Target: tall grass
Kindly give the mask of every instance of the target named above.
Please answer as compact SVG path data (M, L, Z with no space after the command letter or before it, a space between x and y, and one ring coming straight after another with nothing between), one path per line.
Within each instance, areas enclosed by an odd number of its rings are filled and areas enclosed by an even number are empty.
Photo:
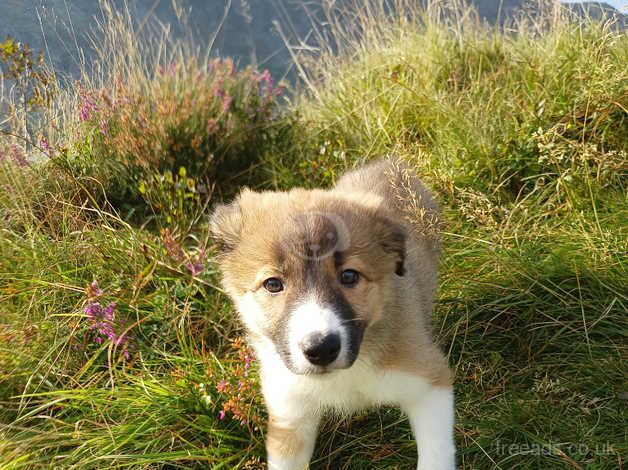
M254 362L241 339L243 332L221 290L203 215L208 203L233 193L243 181L262 189L330 185L343 170L380 155L396 155L412 164L439 196L445 217L441 281L433 328L455 371L459 465L464 468L619 468L626 457L625 405L626 269L626 153L628 149L628 37L608 24L566 17L553 8L518 18L503 29L486 26L467 6L437 2L420 9L401 0L393 4L372 2L327 12L327 30L318 29L318 51L313 57L293 50L303 80L280 108L269 75L221 61L208 73L211 58L186 38L172 42L157 22L140 32L127 16L106 8L99 59L77 85L67 84L33 124L30 147L13 135L0 137L5 153L18 143L30 154L48 155L42 163L17 166L10 153L0 164L0 468L263 468L264 416ZM408 423L395 409L382 410L324 424L312 468L412 468L416 458ZM208 121L227 126L222 106L225 95L232 97L232 130L208 141ZM234 168L220 164L245 156ZM199 154L188 144L199 138Z

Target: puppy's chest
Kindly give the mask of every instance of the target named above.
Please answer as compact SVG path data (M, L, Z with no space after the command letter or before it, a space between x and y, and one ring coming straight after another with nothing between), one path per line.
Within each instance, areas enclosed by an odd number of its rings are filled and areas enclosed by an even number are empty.
M388 374L377 371L369 367L359 367L354 370L339 371L331 376L316 378L303 384L305 390L309 389L309 394L318 399L320 408L349 412L383 404L394 403L394 391L385 386L385 378Z
M323 408L351 411L380 405L395 404L395 405L413 401L413 397L429 386L426 379L394 370L377 370L371 367L358 367L354 370L341 371L320 389L320 401Z
M273 402L285 404L290 402L298 413L298 407L345 413L371 408L380 405L392 404L396 405L410 402L428 386L427 380L421 377L393 370L379 370L367 364L358 362L350 368L323 375L304 376L293 374L278 364L273 367L263 367L262 379L266 401L272 406Z

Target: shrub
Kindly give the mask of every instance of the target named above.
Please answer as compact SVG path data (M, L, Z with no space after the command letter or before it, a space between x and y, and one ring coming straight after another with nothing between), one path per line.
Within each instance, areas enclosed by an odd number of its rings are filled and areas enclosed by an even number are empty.
M74 156L76 166L82 166L104 184L109 197L114 199L137 194L140 182L147 181L150 187L154 174L177 173L181 167L195 180L212 185L249 168L267 148L272 137L273 113L277 97L282 93L282 87L275 85L268 71L257 73L250 67L237 72L232 61L216 59L202 65L191 59L188 63L171 63L165 68L158 68L147 83L138 83L118 78L110 89L90 90L79 83L78 116L81 122L78 141L83 143ZM223 184L219 189L225 192L227 184Z

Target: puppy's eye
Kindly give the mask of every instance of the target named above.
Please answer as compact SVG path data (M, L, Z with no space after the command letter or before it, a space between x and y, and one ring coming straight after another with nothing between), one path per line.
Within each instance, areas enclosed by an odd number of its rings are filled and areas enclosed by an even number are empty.
M276 293L281 292L284 288L284 286L281 280L277 278L274 277L266 279L263 283L263 285L266 290L271 293Z
M358 282L359 278L359 273L352 269L347 269L342 271L340 275L340 282L345 286L354 286Z

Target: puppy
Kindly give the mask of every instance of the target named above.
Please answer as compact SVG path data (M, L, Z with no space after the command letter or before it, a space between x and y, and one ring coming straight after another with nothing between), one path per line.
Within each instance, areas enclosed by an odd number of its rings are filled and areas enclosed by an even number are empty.
M321 415L328 410L345 413L379 405L399 405L408 416L418 447L418 468L422 470L455 469L455 450L453 438L454 414L452 380L446 359L431 338L431 320L439 257L437 234L438 209L433 197L409 168L390 160L381 160L344 175L331 190L294 189L287 192L254 192L245 188L231 204L216 207L209 224L218 249L224 289L233 300L247 330L260 365L261 384L269 416L266 444L269 470L300 470L307 467L313 452Z

